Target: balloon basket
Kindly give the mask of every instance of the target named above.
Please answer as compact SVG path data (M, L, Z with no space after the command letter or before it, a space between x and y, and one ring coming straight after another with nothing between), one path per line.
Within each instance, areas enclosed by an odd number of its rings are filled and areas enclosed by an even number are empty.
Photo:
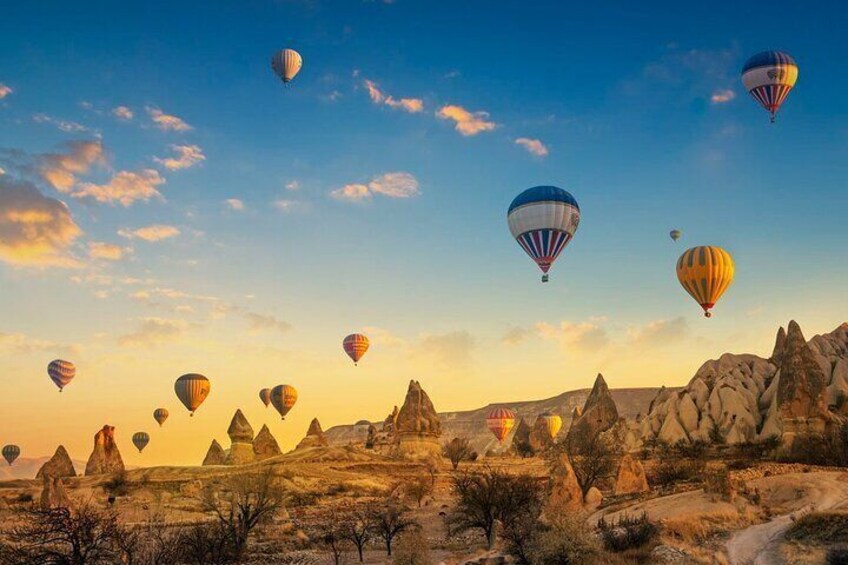
M549 276L548 274L544 274L541 279L541 282L545 283L549 282Z

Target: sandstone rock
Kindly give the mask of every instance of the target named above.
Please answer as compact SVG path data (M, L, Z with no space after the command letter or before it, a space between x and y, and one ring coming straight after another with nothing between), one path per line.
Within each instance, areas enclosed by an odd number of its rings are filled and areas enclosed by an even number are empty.
M227 433L232 442L252 442L254 436L254 432L251 426L239 408L237 409L232 419L229 427Z
M60 477L44 476L43 487L40 499L40 504L41 508L46 510L52 508L70 508L71 502L64 487L63 481Z
M787 335L785 329L781 326L777 333L774 347L770 359L775 365L780 366L786 343Z
M634 458L629 454L625 454L621 459L619 463L617 477L614 491L616 495L640 493L649 491L649 487L644 468L640 461Z
M543 418L537 417L533 427L528 436L529 445L535 453L540 454L548 450L554 445L554 440L550 437L550 433L547 424Z
M598 374L593 387L583 407L581 415L573 421L567 436L567 442L571 445L577 445L612 427L618 420L618 410L602 375Z
M382 431L388 433L394 433L396 428L399 411L398 406L395 405L392 412L387 416L383 423Z
M313 418L307 431L306 435L297 446L296 449L300 449L310 447L316 447L327 446L328 443L321 426L317 418Z
M650 555L652 563L671 565L688 565L693 562L691 556L684 550L674 547L666 545L658 545L652 550Z
M408 389L405 401L398 413L396 421L396 433L401 434L415 434L421 436L428 436L439 437L441 433L441 425L435 409L430 399L417 381L411 380Z
M797 323L793 320L789 324L784 351L782 356L781 377L777 393L777 400L782 418L800 418L821 417L826 411L824 391L826 385L825 376L812 351L807 344Z
M282 453L276 440L270 431L267 425L263 425L259 432L253 440L253 449L256 461L261 461L281 454Z
M217 440L213 439L205 457L202 463L203 466L216 465L224 465L226 462L226 454L224 450Z
M36 475L36 479L41 479L45 477L57 478L76 477L76 472L71 459L64 446L59 445L54 454L38 471Z
M585 498L585 505L587 509L591 511L597 509L601 504L603 500L603 496L600 490L593 486L587 491Z
M574 511L581 510L583 506L583 495L575 474L567 456L563 453L555 462L551 469L550 482L550 504L558 511L565 511L570 510Z
M679 442L687 443L691 442L689 438L680 422L676 413L669 413L665 419L658 435L658 439L670 445L673 445Z
M179 491L181 495L187 498L198 498L202 492L203 486L202 482L199 480L193 480L191 481L182 482L179 487Z
M119 451L114 439L114 426L104 425L104 427L96 433L94 440L94 449L87 462L85 470L85 476L104 474L118 473L124 471L124 465Z
M511 445L514 451L519 454L524 453L528 453L532 448L530 441L530 437L532 430L523 417L519 417L519 420L514 429Z

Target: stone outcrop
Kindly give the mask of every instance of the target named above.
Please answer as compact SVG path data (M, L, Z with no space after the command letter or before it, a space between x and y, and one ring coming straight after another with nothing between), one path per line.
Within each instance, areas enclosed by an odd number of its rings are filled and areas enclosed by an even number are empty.
M253 441L254 431L240 409L237 409L232 419L229 427L227 433L231 441L231 447L226 460L226 465L240 465L250 463L255 460L252 441Z
M536 454L541 454L553 447L554 443L550 435L550 431L546 422L542 417L538 417L535 422L533 427L528 436L529 445Z
M324 447L329 446L318 418L313 418L310 424L305 437L300 441L296 448L299 449L313 447Z
M529 454L532 448L530 445L530 435L532 430L523 417L519 417L518 423L515 426L512 437L511 446L513 450L516 454ZM494 451L501 451L502 445L494 438L492 439L496 442Z
M551 470L550 483L550 504L557 512L568 511L577 511L582 509L583 505L583 495L572 466L569 461L568 456L564 454L559 456L553 465Z
M45 510L53 508L70 508L71 502L64 487L63 481L60 477L44 476L43 487L40 499L40 507Z
M271 433L267 425L263 425L259 432L253 440L252 444L255 458L258 462L282 454L277 441Z
M776 336L775 343L772 354L769 360L775 365L780 366L783 355L783 352L786 344L787 336L786 330L781 326L778 331Z
M224 450L217 440L213 439L205 457L202 463L203 466L216 465L222 465L226 464L226 454Z
M36 479L41 479L45 477L58 478L76 477L76 471L69 455L64 446L59 445L54 454L38 471L36 475Z
M85 470L85 476L104 474L119 473L124 471L124 464L120 453L114 439L114 426L104 425L103 428L96 433L94 439L94 448L87 462Z
M389 434L394 434L396 428L399 412L398 406L395 405L392 412L386 417L383 423L382 427L382 431Z
M649 487L644 468L640 461L627 453L620 460L615 484L614 493L617 495L642 493L649 491Z
M601 504L603 500L603 496L601 492L598 488L593 486L587 492L585 496L585 504L586 508L590 511L597 509Z
M398 412L395 424L395 433L397 444L397 451L400 456L410 459L425 459L441 456L441 447L439 440L441 433L441 424L435 409L429 397L417 381L411 380L409 386L404 403Z
M566 441L571 445L577 446L600 433L612 428L618 420L618 410L607 385L602 375L598 374L593 387L579 415L575 417L569 430Z

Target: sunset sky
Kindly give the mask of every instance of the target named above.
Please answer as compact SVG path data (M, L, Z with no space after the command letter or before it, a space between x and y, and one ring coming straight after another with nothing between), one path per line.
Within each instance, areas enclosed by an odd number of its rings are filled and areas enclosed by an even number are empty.
M24 456L50 455L60 442L79 460L88 457L94 432L106 423L114 425L127 464L199 464L213 436L227 447L226 428L235 409L241 407L256 431L267 422L285 450L295 445L316 415L325 428L363 418L380 420L403 398L409 378L419 379L439 410L471 409L493 402L547 397L590 385L600 371L612 388L685 384L702 362L727 351L769 354L776 327L796 318L808 337L830 331L847 318L848 113L845 109L848 11L790 3L653 3L651 11L631 1L577 6L559 2L285 1L235 2L15 2L3 7L0 39L0 444L18 443ZM505 211L516 194L536 184L555 184L573 193L583 211L579 230L543 285L538 270L508 233ZM675 279L674 262L687 246L721 245L736 258L736 280L708 320ZM741 87L738 73L747 56L768 48L785 49L799 61L800 79L774 124ZM188 371L211 378L212 394L191 420L173 392L173 380ZM295 385L301 397L285 422L258 401L258 389L283 383ZM285 46L301 52L304 68L287 89L270 70L270 56ZM78 377L60 395L44 370L54 357L75 361ZM342 351L341 339L355 330L371 337L371 349L356 369ZM151 442L141 457L131 448L131 434L149 431ZM172 413L160 431L151 414L160 405ZM684 231L676 245L667 235L673 227Z

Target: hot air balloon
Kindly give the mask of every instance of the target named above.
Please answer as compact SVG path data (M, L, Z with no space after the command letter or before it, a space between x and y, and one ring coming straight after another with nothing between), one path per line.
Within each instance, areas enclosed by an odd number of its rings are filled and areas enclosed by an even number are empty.
M298 396L296 389L290 385L285 384L274 387L271 391L271 402L275 408L280 414L283 419L295 404Z
M763 108L770 112L770 121L774 122L776 113L797 81L799 70L794 58L787 53L775 50L761 52L751 57L744 65L741 76L744 87Z
M303 63L301 55L296 51L292 49L283 49L274 54L271 61L271 65L274 72L287 84L297 75L301 68Z
M74 364L68 361L58 359L49 363L47 370L49 377L59 389L60 392L69 384L74 377L76 372L76 369Z
M353 361L356 366L359 360L364 356L370 345L368 338L362 334L354 333L345 337L343 341L343 349Z
M569 192L554 186L537 186L525 190L512 201L507 216L509 228L513 236L525 251L536 263L543 272L542 282L547 282L549 269L576 232L580 218L580 211L577 201Z
M495 436L499 442L503 441L515 425L516 421L514 412L505 408L496 408L491 411L487 417L486 422L488 428Z
M670 238L675 242L679 240L682 235L682 232L678 229L674 229L669 232L669 234Z
M267 388L264 388L259 391L259 397L265 406L267 408L271 401L271 389Z
M178 378L175 383L175 391L178 398L190 412L192 417L197 409L207 397L211 388L211 383L205 376L198 374L187 374Z
M10 467L20 454L20 448L16 445L7 445L2 448L2 455L7 462Z
M157 408L153 413L154 420L159 424L160 428L169 416L168 410L163 408Z
M150 441L149 435L145 432L136 432L132 437L132 441L140 454Z
M714 246L699 246L687 250L679 258L676 268L677 276L682 286L702 307L706 317L712 316L709 311L732 283L735 269L733 260L730 254L722 248Z
M553 414L549 412L544 412L539 417L545 424L552 440L555 439L562 426L562 418L558 415Z

